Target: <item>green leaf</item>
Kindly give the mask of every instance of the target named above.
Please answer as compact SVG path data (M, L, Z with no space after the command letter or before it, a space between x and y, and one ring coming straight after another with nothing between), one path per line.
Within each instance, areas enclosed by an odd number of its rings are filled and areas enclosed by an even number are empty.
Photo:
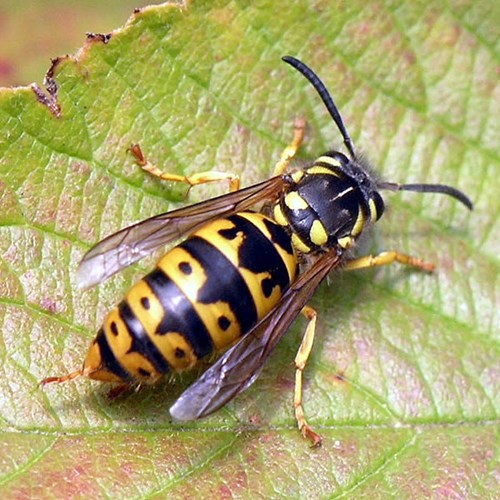
M114 31L110 40L90 39L76 55L57 59L50 75L58 90L56 97L39 88L2 89L0 96L0 314L2 335L0 345L0 490L4 497L224 497L228 496L309 497L493 498L498 495L499 332L500 204L498 193L499 84L498 5L492 0L473 2L198 2L151 7L134 14L124 28ZM320 316L316 344L305 374L305 408L311 424L325 437L323 448L312 450L296 430L292 407L294 374L293 361L305 323L300 319L277 349L257 383L221 411L199 422L182 425L171 423L167 409L195 375L109 402L105 386L85 380L40 389L36 384L45 377L78 369L106 311L121 298L129 285L153 263L150 259L88 292L77 290L74 271L84 252L103 237L131 223L187 203L183 186L163 185L140 170L126 149L138 141L152 162L173 173L194 173L213 168L238 173L246 186L268 177L282 149L290 140L296 115L308 118L308 136L301 154L304 160L342 145L338 132L307 82L279 60L285 54L297 55L321 75L339 105L356 145L372 158L381 177L397 182L444 182L464 189L477 205L471 214L452 199L434 195L386 193L389 209L363 246L364 252L394 249L420 256L438 267L432 276L396 266L350 273L334 273L312 300ZM225 185L192 188L189 203L223 192Z

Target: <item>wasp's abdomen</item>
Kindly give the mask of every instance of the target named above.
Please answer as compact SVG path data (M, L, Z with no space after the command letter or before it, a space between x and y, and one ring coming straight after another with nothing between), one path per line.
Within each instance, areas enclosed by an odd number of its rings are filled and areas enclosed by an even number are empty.
M132 287L122 302L109 313L90 350L85 363L90 370L89 377L106 380L154 382L166 372L188 370L201 358L214 351L227 347L247 332L277 304L296 275L297 261L290 238L285 230L270 219L258 213L244 212L209 223L166 254L158 263L155 269Z

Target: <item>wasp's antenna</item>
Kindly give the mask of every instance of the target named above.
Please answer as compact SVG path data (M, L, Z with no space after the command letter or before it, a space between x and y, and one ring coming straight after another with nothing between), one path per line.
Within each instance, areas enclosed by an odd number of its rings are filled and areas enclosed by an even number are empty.
M282 60L289 64L305 76L313 86L318 93L323 102L340 131L343 137L345 145L352 159L357 159L353 142L345 126L339 111L336 105L323 82L320 79L308 66L299 60L291 56L284 56Z
M381 189L385 189L393 191L410 191L428 193L439 193L451 196L465 205L469 210L473 210L473 203L463 192L451 186L439 184L402 184L387 182L377 183L377 187Z

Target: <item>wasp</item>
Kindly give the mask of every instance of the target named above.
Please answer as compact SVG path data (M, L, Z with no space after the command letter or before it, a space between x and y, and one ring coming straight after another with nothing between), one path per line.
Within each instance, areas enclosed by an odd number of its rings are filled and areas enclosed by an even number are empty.
M379 180L358 155L335 102L318 76L300 60L286 55L283 60L303 75L314 87L342 136L346 152L328 151L304 168L291 169L291 164L303 140L305 121L297 122L293 140L277 161L274 177L241 190L237 176L218 172L206 172L186 177L163 172L149 162L137 144L132 150L141 166L150 173L164 180L186 182L191 185L227 179L230 185L229 193L183 208L155 216L121 230L103 240L86 253L77 271L78 283L84 287L94 286L154 251L181 238L186 238L166 253L151 272L132 287L121 302L108 314L91 345L81 369L65 376L45 378L41 384L66 382L80 376L126 386L156 382L165 374L186 371L214 352L223 353L207 371L182 393L170 409L171 416L180 421L201 418L213 413L251 385L280 340L301 312L307 319L308 323L295 360L294 410L300 432L316 446L323 440L307 423L302 404L303 373L312 348L316 330L317 312L307 305L318 286L333 269L352 270L385 265L397 262L431 272L435 266L418 258L395 251L354 258L348 255L364 231L382 217L385 205L380 190L447 194L472 210L472 201L455 187L439 184L401 184ZM250 210L261 203L260 212Z

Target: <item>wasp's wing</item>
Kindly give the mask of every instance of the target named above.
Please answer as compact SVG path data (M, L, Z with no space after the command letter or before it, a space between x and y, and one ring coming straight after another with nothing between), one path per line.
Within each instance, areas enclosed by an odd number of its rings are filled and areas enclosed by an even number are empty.
M233 347L229 350L191 386L185 390L170 409L170 413L176 420L192 420L209 415L220 408L251 385L259 375L265 362L297 316L309 300L320 283L338 263L341 258L333 251L319 258L285 293L278 306L257 324L252 331L245 336Z
M87 252L83 258L77 271L77 280L80 287L87 288L97 284L163 246L198 228L214 219L239 211L248 209L260 201L276 197L283 188L283 180L282 176L277 176L250 187L214 198L183 208L155 216L121 230L104 239Z

